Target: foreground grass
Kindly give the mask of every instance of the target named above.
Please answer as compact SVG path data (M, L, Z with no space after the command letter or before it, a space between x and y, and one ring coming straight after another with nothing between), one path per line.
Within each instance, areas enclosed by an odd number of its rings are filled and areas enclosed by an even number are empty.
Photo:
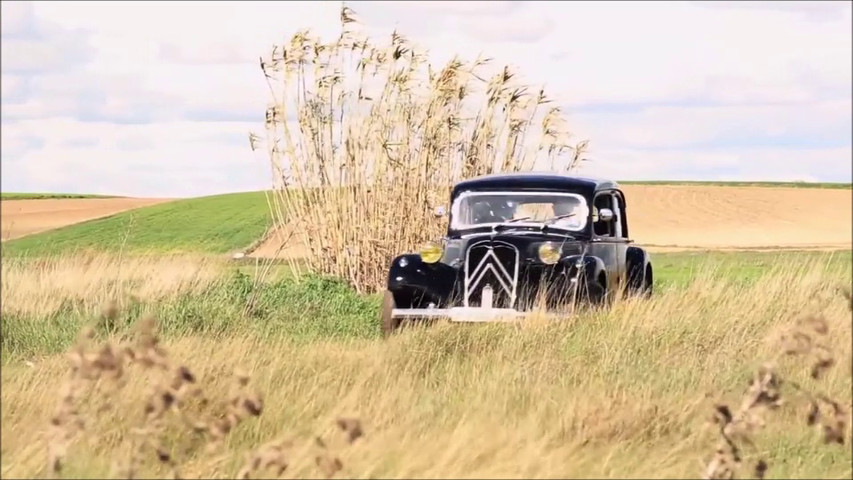
M115 278L140 299L126 300L116 324L98 326L97 339L130 335L130 322L144 312L156 313L171 360L188 366L208 392L228 392L235 366L247 370L264 399L264 415L246 420L233 430L219 457L205 454L200 439L179 436L177 423L165 433L171 448L184 476L234 477L249 449L282 437L294 440L286 476L319 477L312 435L322 435L333 454L341 458L343 478L647 477L696 478L715 443L705 423L715 401L736 401L755 368L776 350L765 338L800 313L822 313L827 320L838 365L821 383L819 388L848 406L850 401L851 321L846 302L834 293L835 285L851 283L850 263L788 257L764 269L750 282L701 262L690 280L669 282L652 301L620 302L609 312L588 312L558 324L442 326L408 332L385 342L377 340L378 299L358 296L337 282L314 279L299 283L284 275L262 285L220 264L202 264L193 275L184 263L170 268L151 259L125 259L121 274L106 278L104 262L35 265L38 271L3 267L2 426L10 435L2 435L2 474L15 477L44 475L45 455L41 434L58 400L54 393L66 375L67 359L57 353L71 346L79 326L91 319L100 301L115 293ZM850 478L852 457L849 448L824 446L794 407L778 412L754 441L769 463L771 478ZM142 401L152 384L136 373L106 413L94 414L99 401L94 397L82 405L90 440L71 446L64 476L102 477L111 474L114 462L125 457L120 443L141 413ZM350 446L332 434L337 416L359 417L366 435ZM148 459L138 475L167 475L167 467ZM794 367L790 377L808 386L815 382ZM50 305L25 295L37 298L52 292L62 301ZM61 281L62 276L82 278L80 282Z
M200 252L217 254L245 248L263 236L271 224L271 216L264 192L248 192L180 200L133 210L105 218L77 224L3 243L3 256L42 256L60 254L67 255L77 251L92 250L114 252L123 248L127 251L158 252Z
M107 195L83 194L55 193L20 193L0 192L0 200L13 200L36 199L73 199L96 198L121 198L117 196Z

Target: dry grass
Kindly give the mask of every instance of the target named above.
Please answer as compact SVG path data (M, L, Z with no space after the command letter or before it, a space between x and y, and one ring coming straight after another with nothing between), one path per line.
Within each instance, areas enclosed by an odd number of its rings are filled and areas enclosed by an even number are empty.
M441 234L441 223L430 218L433 208L446 202L449 186L459 179L492 172L528 170L534 167L570 171L582 161L587 142L571 143L565 119L559 108L551 105L543 90L522 83L508 67L491 69L489 59L480 58L468 63L456 57L436 71L428 64L426 54L397 31L392 34L388 44L375 44L360 31L352 10L344 6L341 13L342 29L340 37L326 44L306 31L296 33L287 44L276 46L269 56L260 60L272 94L272 103L267 112L265 146L272 163L276 192L272 210L280 228L294 221L299 239L310 249L309 266L313 271L344 278L362 292L382 287L392 257ZM261 147L261 136L250 135L252 150Z
M816 398L829 398L843 409L843 426L832 427L848 445L851 377L851 352L850 301L837 295L835 279L850 280L850 272L795 267L784 263L753 286L701 275L688 289L663 293L651 301L618 301L609 312L590 312L558 324L535 322L527 325L439 326L403 334L388 341L315 341L307 344L240 334L217 339L185 337L154 343L149 329L129 338L99 338L90 348L67 357L53 356L29 368L12 359L3 367L2 411L2 440L2 476L29 477L44 475L51 464L47 446L62 432L49 433L57 405L73 406L84 423L65 451L63 477L126 476L130 464L139 476L171 476L176 468L182 477L233 478L239 474L273 477L285 461L284 477L396 478L619 477L694 478L704 473L720 430L706 426L707 412L741 393L757 368L780 354L779 328L796 323L804 312L819 320L820 351L830 353L836 364L821 370L818 380L811 377L812 362L803 356L786 356L773 366L776 377ZM753 466L760 460L769 466L767 477L850 478L850 448L823 444L824 434L816 435L805 426L809 395L802 404L791 399L767 417L765 427L749 436L756 446L742 455L742 463ZM70 404L58 388L69 375L69 360L76 365L102 366L100 379L71 381L83 386ZM830 404L822 403L816 425L834 418ZM233 372L241 366L252 381L242 389ZM167 388L171 389L169 412L155 407ZM211 426L230 424L227 435L216 437ZM239 410L247 401L264 407ZM352 443L347 439L356 431L364 435ZM123 358L124 368L107 368ZM146 357L154 368L141 368Z
M2 315L19 314L45 316L53 314L69 303L102 303L114 299L124 300L131 297L144 301L151 301L198 291L222 275L222 262L208 257L183 255L137 256L123 257L109 254L92 254L63 257L32 259L17 257L4 257L2 263Z

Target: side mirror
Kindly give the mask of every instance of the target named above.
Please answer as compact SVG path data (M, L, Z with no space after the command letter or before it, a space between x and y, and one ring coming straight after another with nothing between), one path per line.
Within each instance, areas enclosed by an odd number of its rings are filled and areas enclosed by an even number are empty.
M605 208L601 208L603 209L599 209L598 216L599 221L608 222L614 219L614 213L611 209Z
M439 218L445 216L447 212L445 206L441 205L435 208L434 213L435 217Z

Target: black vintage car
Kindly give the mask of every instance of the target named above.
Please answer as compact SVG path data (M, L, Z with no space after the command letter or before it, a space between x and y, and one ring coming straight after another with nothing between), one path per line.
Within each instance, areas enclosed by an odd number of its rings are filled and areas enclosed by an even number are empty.
M427 242L419 253L399 255L390 266L382 311L382 329L385 336L398 329L406 319L446 318L452 321L493 321L518 319L543 306L546 314L559 315L580 302L602 304L618 293L651 295L653 281L653 271L648 252L630 241L624 195L616 182L551 173L512 173L487 175L459 182L452 189L447 235L439 242ZM439 207L435 214L445 215L445 208Z

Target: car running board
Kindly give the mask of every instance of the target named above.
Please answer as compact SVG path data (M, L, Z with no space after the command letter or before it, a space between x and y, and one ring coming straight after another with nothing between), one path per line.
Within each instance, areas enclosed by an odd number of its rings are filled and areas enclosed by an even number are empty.
M447 319L453 322L485 323L490 322L512 322L534 317L545 318L549 320L555 320L561 318L565 318L565 314L560 315L553 313L538 311L523 312L514 309L500 308L455 307L447 309L432 308L420 309L392 309L392 318L420 318Z

